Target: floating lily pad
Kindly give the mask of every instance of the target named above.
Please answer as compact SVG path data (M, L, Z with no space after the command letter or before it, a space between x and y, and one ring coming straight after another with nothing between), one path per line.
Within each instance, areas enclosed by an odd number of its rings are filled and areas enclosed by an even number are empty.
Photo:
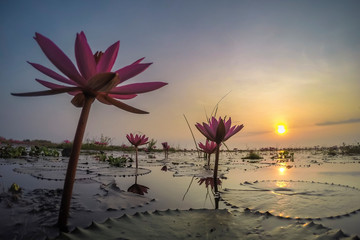
M102 188L105 192L105 194L100 196L96 196L96 198L100 203L100 208L108 211L111 210L122 210L126 209L131 208L141 207L149 203L154 200L142 195L131 193L133 192L126 192L117 187L116 180L107 185L102 185L101 189Z
M200 209L198 210L190 210L184 211L174 210L138 213L132 216L124 215L118 219L110 218L103 223L92 223L88 228L76 228L72 233L62 233L57 239L77 240L86 239L101 239L105 240L116 239L197 239L261 239L276 240L281 239L285 240L302 239L339 239L347 236L340 230L332 230L321 225L312 223L300 224L302 223L295 223L284 226L274 228L271 230L265 230L262 224L264 217L250 214L235 212L230 213L225 210L208 210Z
M55 167L55 165L50 166L52 167L46 166L41 167L37 166L23 166L19 168L15 168L14 171L18 173L28 174L36 178L40 179L51 180L60 181L65 179L66 174L66 170L65 166L59 166ZM91 179L91 178L96 176L96 174L92 173L87 170L80 170L78 169L76 173L75 180L82 180Z
M109 176L118 177L139 176L147 174L148 174L152 171L150 169L140 168L137 169L133 167L126 167L122 168L114 167L106 167L102 168L96 169L93 171L90 172L96 173L99 176Z
M274 215L289 218L320 218L340 216L360 209L360 190L356 188L340 185L314 182L294 181L257 181L253 183L246 182L242 184L236 189L226 189L221 195L222 199L229 205L235 207L248 208L255 211L268 212Z

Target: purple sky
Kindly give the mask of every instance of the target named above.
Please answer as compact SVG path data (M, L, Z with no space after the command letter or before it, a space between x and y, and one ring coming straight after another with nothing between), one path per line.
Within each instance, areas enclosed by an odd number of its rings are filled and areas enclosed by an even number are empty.
M227 146L240 148L270 146L300 146L354 144L360 140L360 1L159 1L1 1L0 6L0 62L1 66L0 77L0 136L17 139L47 139L58 143L66 139L72 140L80 112L70 103L71 97L66 94L55 96L31 98L12 97L9 93L45 90L35 79L51 80L30 66L26 61L36 62L57 71L45 56L33 38L34 34L38 32L50 38L73 60L76 32L84 31L93 51L103 50L120 39L120 50L114 69L127 65L142 57L146 57L146 61L154 63L150 68L128 82L162 81L169 82L168 86L156 91L142 95L125 103L150 112L147 116L128 113L96 102L91 111L85 138L100 138L101 134L111 137L115 144L127 143L125 136L129 132L145 134L161 143L167 140L171 146L193 148L193 140L183 117L184 113L192 125L198 141L204 141L193 125L205 120L219 100L229 93L219 104L218 116L231 116L236 124L244 124L245 128L227 142ZM274 133L278 123L284 123L288 129L287 134L281 136Z

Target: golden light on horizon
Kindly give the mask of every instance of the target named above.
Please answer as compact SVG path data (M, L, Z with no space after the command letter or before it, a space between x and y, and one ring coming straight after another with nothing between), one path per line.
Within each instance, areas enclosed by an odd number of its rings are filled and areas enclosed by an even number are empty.
M277 133L281 135L285 134L287 130L286 129L285 125L281 124L280 124L278 125L277 126Z

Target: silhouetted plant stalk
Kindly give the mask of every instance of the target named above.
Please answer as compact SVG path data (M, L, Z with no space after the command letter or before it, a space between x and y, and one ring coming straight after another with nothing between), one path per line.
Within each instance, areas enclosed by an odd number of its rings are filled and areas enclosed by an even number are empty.
M67 219L68 219L73 186L75 181L76 169L87 121L92 103L96 99L102 103L114 106L126 111L139 114L146 114L148 112L135 108L116 99L124 100L131 99L142 93L153 91L166 85L168 83L160 82L151 82L130 84L119 86L118 85L146 70L152 63L142 63L143 57L129 65L115 71L111 71L116 59L118 53L120 42L118 41L106 49L105 53L101 52L93 53L87 41L85 34L82 32L77 34L75 42L75 56L78 69L58 46L49 39L38 33L35 34L35 39L44 53L54 66L62 72L64 76L57 73L50 69L39 64L29 62L34 68L51 78L67 85L61 85L46 81L35 79L41 84L50 90L22 93L11 93L15 96L43 96L67 93L74 96L71 102L74 106L82 109L75 136L66 174L62 199L59 212L58 225L61 231L67 231Z
M200 151L196 143L196 140L192 130L188 121L184 113L183 115L190 131L193 139L194 141L195 146L198 153L198 157L200 158L201 156Z
M90 110L92 104L95 98L86 96L84 105L82 109L74 139L71 154L69 160L64 184L62 197L59 214L58 223L62 231L67 231L66 227L70 209L72 192L75 179L77 165L82 143Z

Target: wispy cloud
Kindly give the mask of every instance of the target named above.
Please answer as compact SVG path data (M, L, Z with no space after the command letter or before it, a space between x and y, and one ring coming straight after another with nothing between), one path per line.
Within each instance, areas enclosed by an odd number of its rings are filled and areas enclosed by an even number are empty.
M247 137L248 136L261 135L270 133L273 131L255 131L257 132L253 131L255 132L246 132Z
M350 119L338 121L327 121L319 123L316 123L317 126L323 126L332 125L347 124L360 122L360 118L352 118L354 119Z

